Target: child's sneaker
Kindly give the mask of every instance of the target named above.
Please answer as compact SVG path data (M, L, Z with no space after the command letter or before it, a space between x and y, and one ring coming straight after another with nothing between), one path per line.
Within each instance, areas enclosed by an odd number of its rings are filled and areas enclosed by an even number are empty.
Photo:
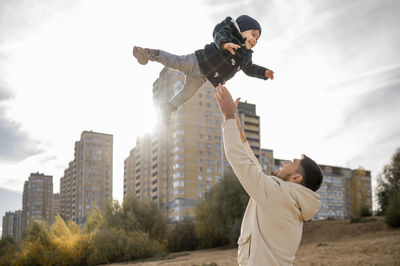
M159 50L144 48L143 48L135 46L133 48L133 55L141 65L146 65L148 62L148 60L153 61L158 61L160 52Z

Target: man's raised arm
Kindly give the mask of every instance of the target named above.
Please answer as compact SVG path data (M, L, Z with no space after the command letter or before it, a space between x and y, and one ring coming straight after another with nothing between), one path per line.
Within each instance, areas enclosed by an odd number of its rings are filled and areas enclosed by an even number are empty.
M250 196L260 205L264 205L269 194L277 192L279 187L278 183L270 177L267 176L262 172L261 167L255 156L251 156L252 152L249 146L248 148L250 152L246 151L245 145L248 145L248 143L243 144L240 135L235 119L236 107L235 103L226 87L219 85L217 88L216 98L223 114L225 120L223 124L223 133L224 145L226 156L232 168L242 185Z

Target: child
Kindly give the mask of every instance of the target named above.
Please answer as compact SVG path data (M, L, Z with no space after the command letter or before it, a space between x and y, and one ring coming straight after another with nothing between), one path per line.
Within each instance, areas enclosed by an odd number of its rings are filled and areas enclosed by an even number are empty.
M198 50L191 54L182 56L173 55L161 50L148 49L134 46L133 54L141 65L147 64L148 60L160 62L165 66L182 72L186 75L186 80L184 85L177 94L172 97L162 108L165 115L169 118L170 114L175 111L178 107L195 95L199 88L208 80L216 87L220 84L223 84L234 76L239 70L243 70L248 76L264 79L274 79L274 72L265 68L252 63L252 49L256 44L261 32L261 26L256 20L246 15L241 15L234 21L230 16L215 26L213 33L214 42L210 44L206 45L204 49Z

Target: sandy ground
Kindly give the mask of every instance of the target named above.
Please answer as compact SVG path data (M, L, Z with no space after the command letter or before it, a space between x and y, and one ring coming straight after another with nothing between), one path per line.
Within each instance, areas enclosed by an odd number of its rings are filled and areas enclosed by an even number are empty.
M296 255L294 265L298 266L309 265L394 265L400 265L400 229L392 229L387 227L383 222L382 218L378 218L376 221L364 223L349 223L349 220L339 221L321 221L306 223L304 226L304 230L302 242ZM153 266L157 265L170 266L190 266L215 263L219 266L237 265L236 258L237 249L220 250L222 249L210 249L190 252L173 253L174 259L148 262L136 262L116 264L111 264L114 266L122 265L143 266Z

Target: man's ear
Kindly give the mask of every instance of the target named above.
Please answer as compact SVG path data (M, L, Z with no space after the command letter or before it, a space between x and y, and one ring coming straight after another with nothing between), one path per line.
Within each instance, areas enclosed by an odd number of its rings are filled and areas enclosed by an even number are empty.
M303 180L303 178L301 174L297 173L294 174L294 175L290 177L290 181L296 183L300 184Z

